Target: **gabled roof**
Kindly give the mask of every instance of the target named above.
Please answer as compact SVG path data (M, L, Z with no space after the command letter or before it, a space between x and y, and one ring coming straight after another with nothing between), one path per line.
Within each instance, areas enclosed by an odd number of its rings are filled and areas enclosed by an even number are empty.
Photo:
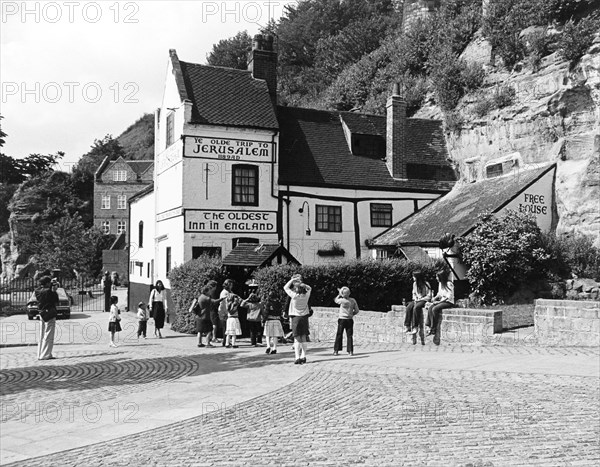
M136 174L141 175L146 172L149 168L153 166L154 162L153 160L132 160L130 161L126 161L131 168Z
M109 156L106 156L103 160L98 168L95 173L95 179L99 180L104 172L117 162L122 163L126 163L136 174L141 175L154 165L154 160L127 160L120 156L115 160L111 160Z
M552 164L528 170L515 172L504 176L488 179L474 183L456 185L452 191L428 205L421 210L390 228L373 239L372 243L373 247L404 245L415 245L430 246L437 245L441 237L446 233L454 234L458 237L466 235L476 226L478 215L485 212L496 213L544 175L555 168L556 164Z
M279 128L273 104L265 81L253 78L250 71L196 64L178 60L176 53L172 49L171 56L176 81L181 101L189 100L193 103L192 110L191 123L275 129Z
M351 131L362 134L385 136L386 118L381 116L278 106L278 114L280 129L280 157L279 180L280 185L325 186L387 190L443 193L449 191L456 181L447 153L441 122L432 120L407 119L407 131L406 150L426 164L436 167L435 174L431 179L420 179L400 180L392 177L383 159L353 155L348 146L341 120L346 124Z
M230 266L259 267L271 262L278 254L287 258L288 262L299 263L284 247L278 244L238 243L234 249L223 259L223 265Z

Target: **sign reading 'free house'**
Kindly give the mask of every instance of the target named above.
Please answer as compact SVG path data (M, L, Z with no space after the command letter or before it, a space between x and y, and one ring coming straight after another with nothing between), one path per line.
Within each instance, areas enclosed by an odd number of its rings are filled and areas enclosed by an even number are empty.
M247 140L203 137L193 137L187 136L185 139L185 156L211 159L215 159L236 161L269 162L273 161L273 144L268 142L263 142Z
M223 210L185 210L185 232L213 233L276 233L276 223L277 213L274 211L245 211Z

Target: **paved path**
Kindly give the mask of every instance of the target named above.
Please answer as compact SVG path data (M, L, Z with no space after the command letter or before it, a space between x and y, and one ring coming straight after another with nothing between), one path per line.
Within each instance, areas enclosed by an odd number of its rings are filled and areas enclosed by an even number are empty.
M1 428L0 463L31 466L66 465L298 465L339 466L352 465L593 465L600 462L600 350L596 348L545 348L525 344L494 346L448 344L418 346L365 345L357 338L356 356L332 356L330 343L311 343L307 365L294 365L290 346L280 346L277 356L266 356L263 348L252 348L244 340L239 349L198 349L194 338L165 330L166 339L130 339L126 330L136 322L132 313L124 314L120 348L108 348L107 314L93 313L78 321L62 322L63 328L78 329L55 347L56 361L37 362L34 349L21 334L22 316L1 320L0 387ZM100 338L92 337L89 330L99 328Z

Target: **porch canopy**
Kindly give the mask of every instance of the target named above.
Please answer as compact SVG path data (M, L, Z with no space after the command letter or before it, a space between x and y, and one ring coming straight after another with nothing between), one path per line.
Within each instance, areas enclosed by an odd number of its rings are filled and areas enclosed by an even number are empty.
M276 264L288 264L286 263L300 264L286 248L279 244L238 243L223 260L223 265L227 266L251 268L257 268L275 265Z

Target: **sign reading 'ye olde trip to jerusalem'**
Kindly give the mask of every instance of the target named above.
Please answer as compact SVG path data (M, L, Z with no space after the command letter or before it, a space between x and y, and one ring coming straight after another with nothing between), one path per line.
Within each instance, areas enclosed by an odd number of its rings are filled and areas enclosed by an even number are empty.
M238 161L268 162L272 162L272 143L247 140L200 137L187 137L185 140L185 156L190 157Z

